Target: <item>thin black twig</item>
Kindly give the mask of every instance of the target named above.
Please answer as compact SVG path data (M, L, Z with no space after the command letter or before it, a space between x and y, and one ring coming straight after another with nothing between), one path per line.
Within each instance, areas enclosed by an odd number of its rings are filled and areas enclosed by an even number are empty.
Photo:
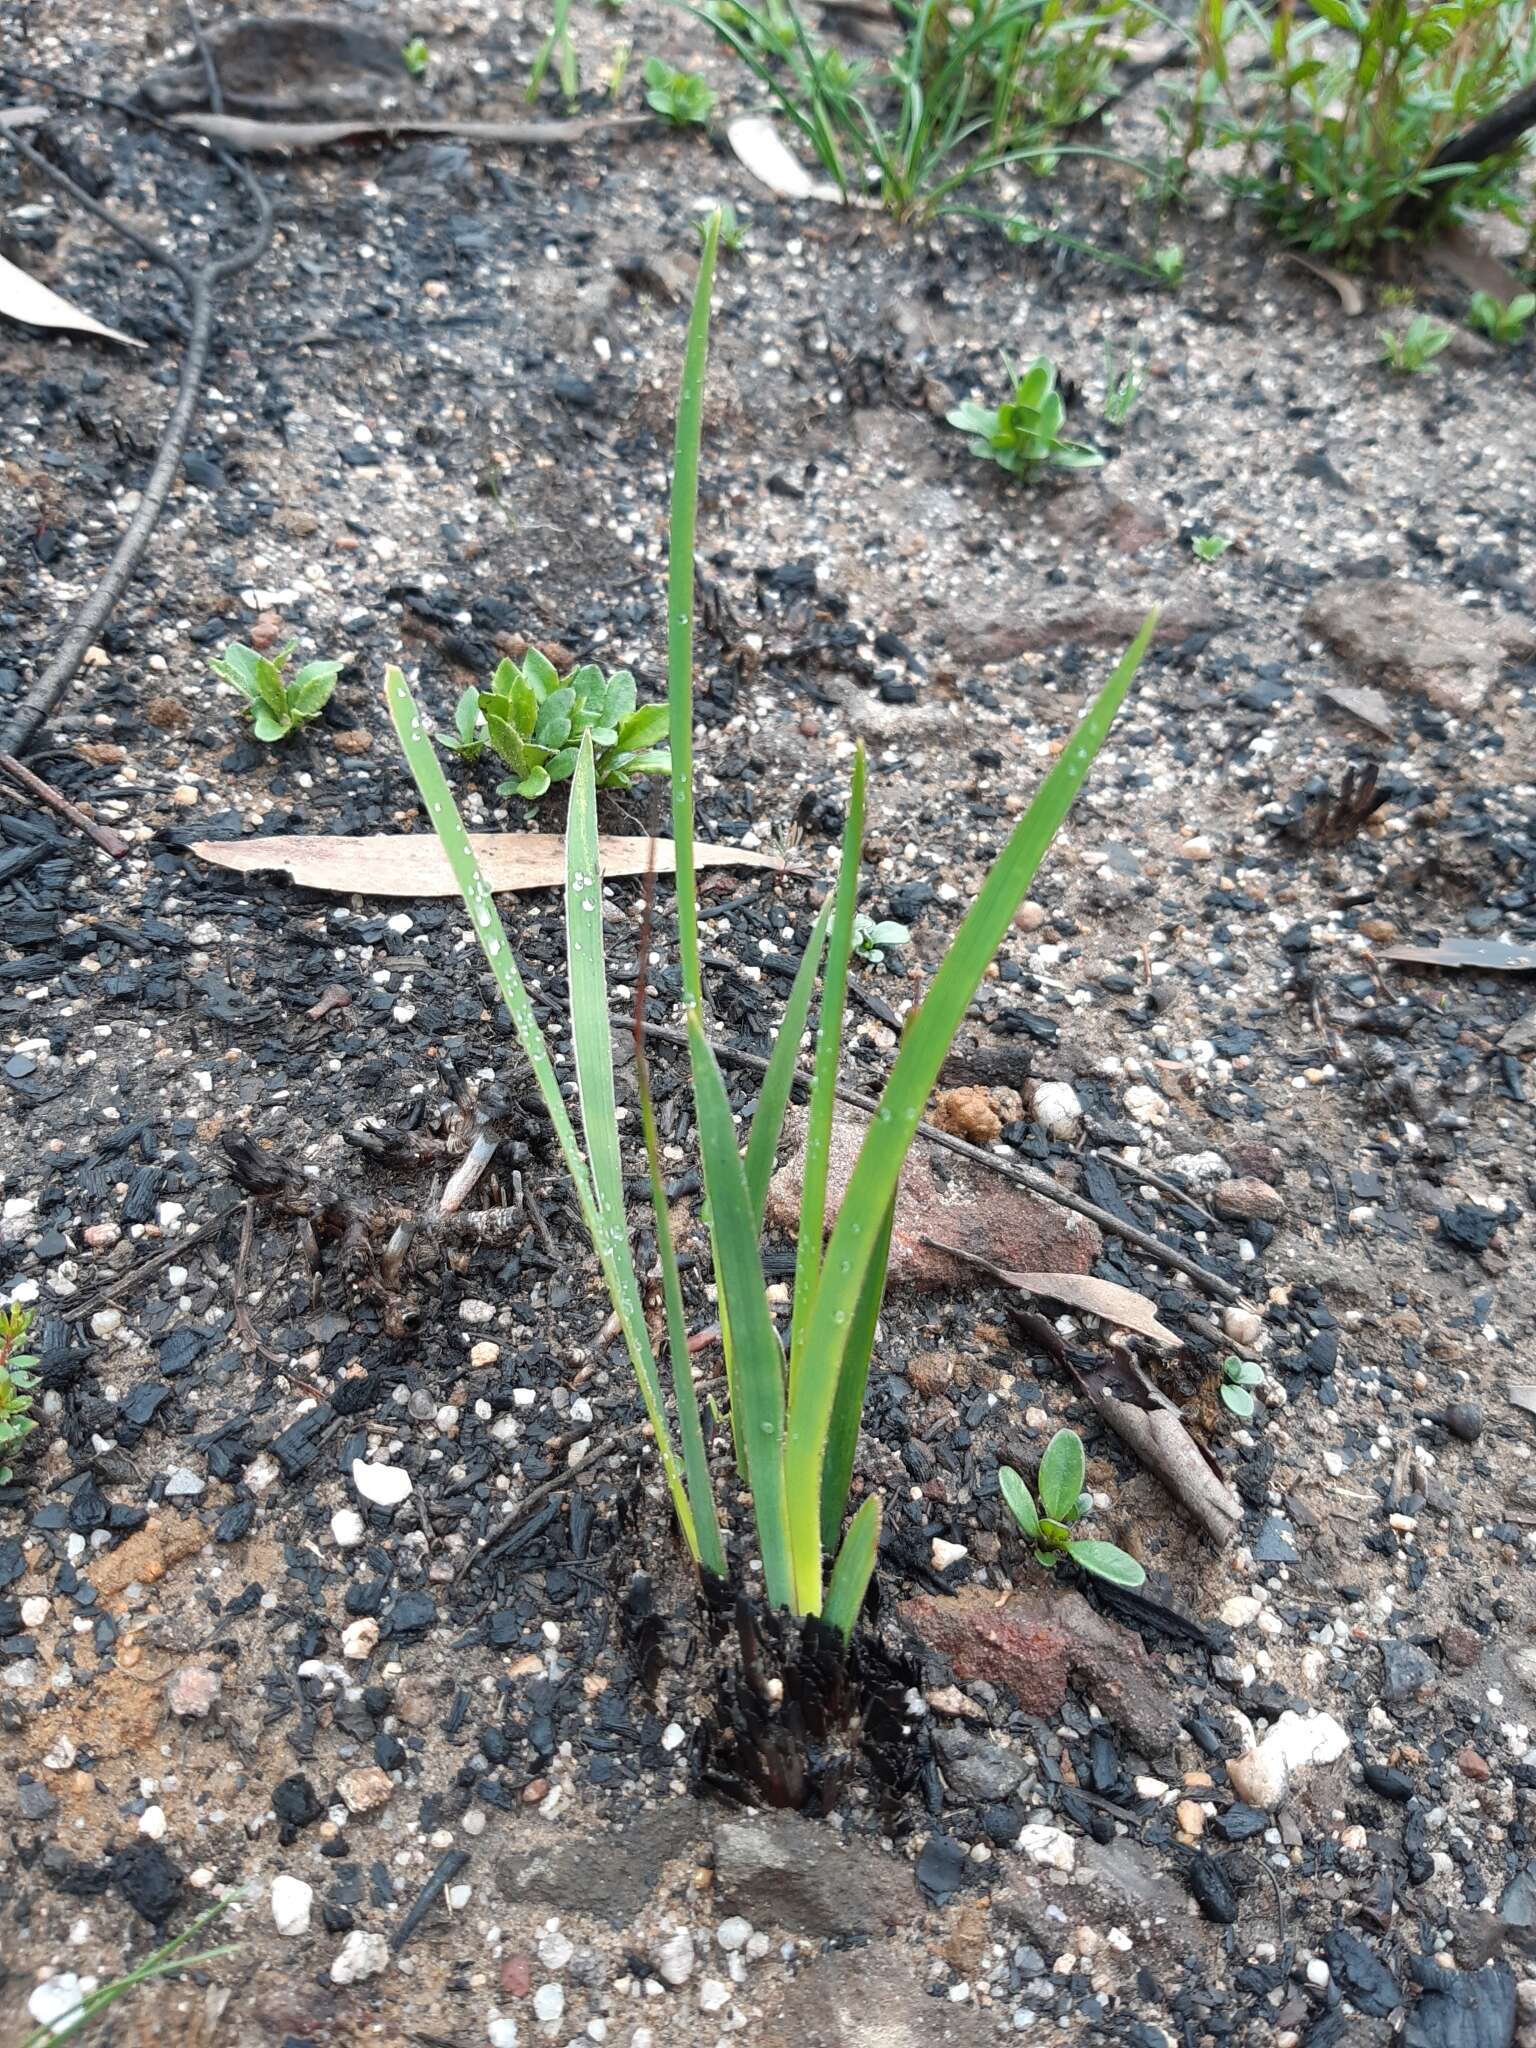
M248 239L225 256L211 256L200 268L190 268L172 251L145 236L91 196L29 144L8 130L0 138L91 215L172 276L187 297L189 322L176 400L165 426L153 467L141 493L139 504L97 586L76 613L51 661L16 706L0 748L0 772L11 772L3 757L22 756L56 709L129 582L162 515L190 433L211 348L219 287L260 260L271 242L273 205L251 168L220 146L210 150L213 158L241 187L255 214L255 226ZM196 16L189 6L194 36L208 75L210 98L216 110L222 105L214 60Z

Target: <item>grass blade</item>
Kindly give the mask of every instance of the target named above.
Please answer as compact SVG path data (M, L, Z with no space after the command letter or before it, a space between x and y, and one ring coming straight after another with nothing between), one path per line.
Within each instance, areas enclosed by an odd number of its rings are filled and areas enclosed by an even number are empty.
M616 1241L622 1239L628 1252L622 1164L616 1112L611 1026L609 1018L596 812L594 755L590 734L584 734L571 783L567 815L565 897L568 988L572 1040L587 1161L598 1215Z
M805 1355L805 1342L821 1269L828 1169L862 845L865 809L865 760L862 744L855 754L816 1034L812 1089L804 1149L801 1207L797 1238L789 1371L790 1396L793 1402ZM806 1513L814 1515L820 1487L800 1505Z
M819 1502L828 1435L849 1335L877 1244L866 1223L890 1202L928 1096L981 979L1112 723L1156 628L1155 612L1146 622L1081 722L990 871L951 945L918 1012L908 1021L901 1047L856 1163L822 1267L803 1347L818 1369L801 1375L791 1399L784 1475L791 1500ZM795 1589L798 1611L815 1614L821 1607L820 1517L797 1514L793 1530Z
M722 1319L728 1314L735 1359L736 1397L768 1598L773 1606L791 1606L790 1540L783 1465L785 1414L783 1354L767 1302L756 1228L726 1090L696 1010L689 1011L688 1027L698 1138L706 1197L711 1213Z
M894 1212L894 1197L886 1210L849 1333L828 1432L821 1487L821 1524L823 1549L830 1553L835 1549L850 1486L874 1340L883 1299Z
M676 422L670 520L668 594L668 695L672 814L682 982L685 1004L703 1012L694 857L693 738L693 690L692 686L695 530L705 376L707 367L711 297L721 216L715 211L707 223L686 340Z
M699 1559L697 1534L665 1412L628 1244L621 1232L616 1238L599 1213L588 1168L563 1099L550 1055L489 887L480 870L434 748L400 669L386 669L385 697L409 767L463 898L470 920L537 1085L620 1323L680 1526L693 1557Z
M824 1613L826 1623L837 1630L846 1644L858 1619L876 1561L881 1517L881 1505L878 1496L872 1495L863 1502L854 1517L837 1557L829 1582Z
M829 894L819 913L795 977L754 1111L746 1157L747 1180L759 1233L791 1091L801 1038L804 1034L832 911L833 897Z

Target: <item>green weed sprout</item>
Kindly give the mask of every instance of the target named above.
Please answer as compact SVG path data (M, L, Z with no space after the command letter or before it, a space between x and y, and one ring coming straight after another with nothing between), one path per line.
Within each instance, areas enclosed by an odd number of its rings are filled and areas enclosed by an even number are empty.
M401 48L401 58L408 72L416 79L425 75L431 60L431 53L425 38L416 35Z
M36 1357L19 1349L32 1326L35 1312L27 1307L13 1305L0 1311L0 1455L4 1454L6 1447L21 1440L37 1426L30 1415L35 1387ZM0 1463L0 1485L8 1484L12 1476L9 1464Z
M196 1916L181 1933L173 1937L125 1974L81 1995L79 2004L30 2030L19 2043L17 2048L49 2048L82 2032L119 2001L143 1985L186 1970L193 1970L238 1951L242 1944L228 1943L187 1955L181 1952L192 1939L245 1895L243 1889L235 1889Z
M1157 624L1149 618L1081 721L994 863L905 1033L828 1235L828 1171L865 818L865 757L855 752L837 882L820 910L796 974L753 1115L740 1132L706 1031L694 851L693 671L694 565L703 398L719 220L706 233L686 341L674 447L668 587L668 729L681 988L737 1483L750 1491L766 1600L850 1637L874 1569L882 1506L869 1495L846 1524L855 1449L885 1282L897 1182L932 1088L990 962L1109 730ZM724 1577L724 1551L691 1359L641 1030L637 1030L635 1070L663 1301L676 1431L669 1418L631 1246L615 1094L595 805L596 747L590 730L579 741L567 816L565 909L572 1048L581 1138L494 902L403 674L388 670L385 693L400 742L537 1085L620 1326L682 1537L703 1573ZM777 1330L764 1285L761 1246L766 1200L803 1037L821 973L788 1345Z
M1196 558L1203 562L1212 562L1220 558L1231 546L1231 537L1213 533L1191 535L1190 546Z
M705 124L716 102L716 94L700 75L674 69L661 58L652 56L645 61L643 72L646 102L670 124L679 128Z
M732 255L739 254L746 246L747 232L738 219L733 207L727 202L718 207L719 223L718 237L721 250ZM709 219L701 219L695 222L695 230L702 246L709 231Z
M1468 318L1471 325L1501 345L1518 346L1523 339L1526 326L1536 311L1536 293L1520 293L1505 304L1491 293L1480 290L1472 295L1468 308Z
M862 960L873 966L883 965L886 950L906 945L910 938L910 929L892 920L877 921L866 913L860 912L855 915L853 930L853 951Z
M1228 1410L1242 1419L1249 1419L1255 1413L1255 1401L1252 1389L1262 1385L1264 1377L1261 1367L1253 1363L1241 1360L1233 1354L1223 1359L1220 1398Z
M1117 370L1111 345L1105 343L1105 387L1101 410L1106 423L1117 429L1122 428L1141 399L1145 385L1144 366L1134 357L1123 370Z
M244 698L256 740L276 744L319 716L332 694L344 661L314 661L304 664L291 679L284 674L298 642L294 641L266 656L241 642L229 643L221 656L210 659L208 666L213 673L234 686Z
M992 461L1017 476L1030 477L1050 468L1074 471L1101 466L1105 459L1098 450L1060 438L1065 408L1056 384L1056 371L1049 359L1041 356L1020 376L1007 366L1013 385L1012 397L994 411L969 400L947 413L947 422L970 436L971 453Z
M628 670L606 675L594 664L581 665L563 679L540 651L530 647L520 666L507 658L499 664L487 691L465 690L455 706L453 733L436 735L440 746L470 761L478 759L487 745L512 772L497 791L537 801L555 783L571 779L584 735L591 733L597 788L626 790L638 775L667 772L671 760L663 742L669 725L666 705L636 706L636 681Z
M577 99L580 86L579 62L569 27L570 16L573 0L554 0L552 25L535 58L525 92L525 102L530 105L536 101L550 67L554 63L562 96L569 105Z
M1000 1467L999 1482L1005 1503L1034 1547L1036 1561L1052 1570L1062 1554L1086 1571L1113 1584L1134 1588L1144 1584L1146 1574L1141 1564L1113 1543L1075 1538L1072 1532L1090 1502L1084 1493L1085 1457L1081 1439L1073 1430L1059 1430L1053 1437L1042 1459L1037 1478L1039 1510L1024 1481L1012 1467Z
M1380 360L1398 374L1412 374L1420 372L1447 347L1451 339L1450 331L1421 312L1400 334L1387 327L1377 331L1382 346Z
M1171 289L1176 289L1182 284L1185 274L1185 255L1182 246L1171 244L1160 247L1153 252L1152 265L1160 280Z

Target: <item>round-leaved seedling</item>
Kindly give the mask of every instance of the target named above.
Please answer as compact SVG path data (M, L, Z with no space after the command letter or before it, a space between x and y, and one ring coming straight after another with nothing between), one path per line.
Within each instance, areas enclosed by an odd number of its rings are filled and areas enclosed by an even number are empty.
M1037 1475L1038 1506L1023 1478L1010 1467L999 1468L999 1484L1005 1503L1034 1548L1036 1561L1051 1570L1063 1554L1084 1570L1111 1583L1134 1588L1144 1584L1146 1574L1140 1563L1113 1543L1075 1537L1073 1531L1090 1502L1084 1491L1085 1457L1081 1439L1073 1430L1058 1430L1047 1447Z

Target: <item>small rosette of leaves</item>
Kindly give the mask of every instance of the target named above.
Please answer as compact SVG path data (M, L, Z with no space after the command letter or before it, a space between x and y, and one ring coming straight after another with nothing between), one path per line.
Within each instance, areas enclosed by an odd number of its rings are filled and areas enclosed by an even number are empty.
M1256 1412L1253 1389L1263 1384L1264 1374L1258 1365L1229 1355L1223 1362L1220 1398L1229 1411L1246 1421Z
M22 1353L19 1348L32 1325L34 1311L17 1305L0 1312L0 1460L8 1446L19 1441L37 1426L30 1415L35 1385L36 1357ZM0 1461L0 1485L9 1484L12 1468Z
M332 694L344 661L317 660L305 664L290 678L285 672L298 643L292 640L280 649L264 654L243 643L233 642L207 664L213 673L236 688L245 700L247 715L252 718L254 738L265 743L276 743L317 718Z
M1526 292L1513 297L1505 304L1487 290L1479 290L1472 295L1468 308L1468 323L1496 342L1508 346L1516 346L1522 341L1527 324L1536 313L1536 293Z
M511 772L498 791L537 801L554 783L570 780L584 735L592 735L597 788L626 790L638 775L669 772L668 711L665 705L636 706L636 680L627 670L607 676L594 663L578 667L563 679L539 650L530 648L520 666L507 658L499 664L487 691L466 690L455 709L453 734L438 734L440 745L473 761L488 746Z
M662 59L654 56L647 59L643 68L646 101L654 111L675 127L705 124L716 102L716 94L700 75L673 69Z
M1037 1478L1039 1507L1021 1476L1009 1466L999 1469L999 1484L1006 1505L1033 1546L1037 1562L1051 1570L1063 1554L1090 1574L1119 1585L1134 1588L1144 1584L1146 1573L1138 1561L1112 1543L1075 1537L1073 1531L1090 1502L1084 1491L1085 1457L1081 1440L1074 1431L1062 1430L1054 1435L1042 1459Z
M907 944L911 934L907 927L893 920L876 920L867 913L858 912L853 920L853 949L858 958L874 967L883 964L887 950Z
M1061 438L1065 409L1053 363L1042 356L1014 381L1012 397L994 411L968 400L947 413L948 423L970 436L971 453L992 461L1017 476L1028 477L1049 468L1073 471L1102 466L1104 455L1089 446Z

